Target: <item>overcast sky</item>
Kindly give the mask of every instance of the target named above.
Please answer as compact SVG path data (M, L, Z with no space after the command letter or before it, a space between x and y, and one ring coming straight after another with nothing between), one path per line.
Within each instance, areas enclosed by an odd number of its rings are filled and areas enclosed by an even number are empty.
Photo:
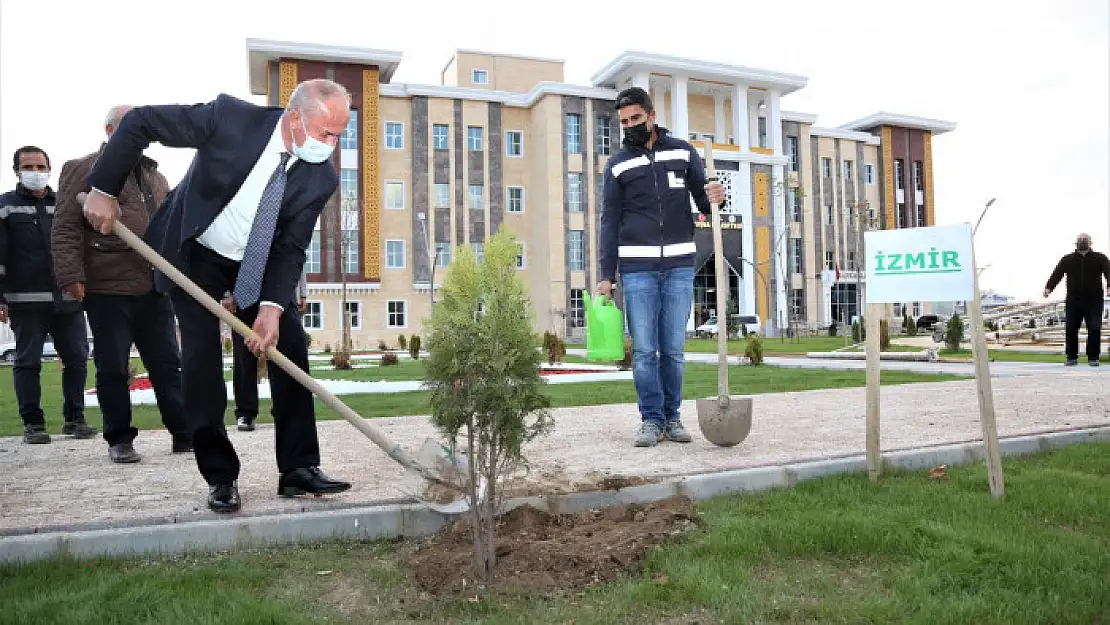
M1110 250L1110 85L1110 3L1106 0L933 0L928 2L771 0L704 3L643 1L610 3L576 0L554 2L333 0L319 2L272 0L0 0L0 154L7 161L18 146L35 143L48 151L54 162L54 185L63 161L93 151L103 138L102 121L111 104L206 102L222 91L249 98L245 39L252 37L398 50L405 55L393 81L433 84L456 47L564 59L566 82L588 84L590 76L623 50L635 49L807 75L809 86L783 99L783 109L818 114L818 126L835 126L881 110L957 122L957 130L934 139L934 179L937 223L974 222L988 198L997 197L976 238L983 286L1021 297L1037 297L1058 258L1072 249L1077 231L1091 232L1096 249ZM149 152L173 184L184 174L191 153L154 146ZM14 188L15 178L5 166L0 179L1 189ZM537 16L520 13L525 6L536 6Z

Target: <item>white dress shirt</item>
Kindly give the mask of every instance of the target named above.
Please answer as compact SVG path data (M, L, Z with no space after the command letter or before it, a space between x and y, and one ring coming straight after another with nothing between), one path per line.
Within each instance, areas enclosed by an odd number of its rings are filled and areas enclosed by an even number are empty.
M201 244L224 257L241 263L262 195L270 177L280 162L280 155L287 152L281 130L280 121L266 146L237 193L217 216L212 223L197 239ZM295 155L291 155L286 166L286 172L293 166L297 159ZM284 310L281 305L263 300L260 304L274 306Z

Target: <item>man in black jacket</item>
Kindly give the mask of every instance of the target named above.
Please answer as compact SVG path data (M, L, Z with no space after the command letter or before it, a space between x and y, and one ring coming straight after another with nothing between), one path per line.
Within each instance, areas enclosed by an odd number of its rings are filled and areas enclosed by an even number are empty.
M15 190L0 196L0 324L10 320L17 344L13 375L20 416L24 425L24 442L30 444L51 443L41 405L41 363L46 334L50 335L64 366L62 378L64 423L61 432L78 438L93 438L98 432L86 423L84 415L84 388L87 378L88 340L85 319L80 303L71 296L62 294L55 284L51 251L51 233L56 204L55 192L48 186L51 168L48 155L41 148L26 146L16 150L13 159L14 170L20 181Z
M1087 325L1087 344L1086 349L1089 366L1098 366L1101 348L1101 328L1104 305L1103 295L1104 291L1103 279L1104 275L1108 282L1105 288L1106 295L1110 297L1110 260L1106 255L1091 250L1091 236L1083 232L1076 238L1076 251L1062 257L1049 279L1044 290L1044 297L1049 297L1066 273L1065 326L1065 354L1067 367L1078 363L1078 333L1081 322Z
M240 317L257 335L246 343L256 356L273 346L304 371L308 371L307 343L294 297L317 219L340 182L332 153L350 118L350 96L342 86L330 80L312 79L297 85L286 108L258 106L222 93L215 101L193 105L138 106L125 115L86 179L91 189L83 209L94 229L107 234L120 213L116 198L146 146L155 140L169 147L186 147L198 150L187 173L151 220L144 239L215 300L231 290ZM160 291L170 291L182 339L184 411L193 422L193 445L199 469L210 487L208 506L219 514L238 511L241 505L237 482L241 464L223 423L228 399L223 374L219 320L183 290L177 289L159 272L154 283ZM329 478L319 468L320 456L312 394L279 367L271 369L271 381L280 497L348 491L351 484Z
M690 205L691 195L701 213L710 213L710 203L722 203L725 193L723 184L707 181L702 159L687 141L672 136L667 129L657 126L652 101L644 90L635 86L619 93L615 104L624 132L623 148L610 158L605 169L599 243L600 282L597 291L609 297L619 268L632 344L634 381L642 423L632 442L636 447L650 447L665 439L677 442L691 442L691 436L681 424L679 412L684 369L685 328L692 310L696 249L694 240L695 224Z

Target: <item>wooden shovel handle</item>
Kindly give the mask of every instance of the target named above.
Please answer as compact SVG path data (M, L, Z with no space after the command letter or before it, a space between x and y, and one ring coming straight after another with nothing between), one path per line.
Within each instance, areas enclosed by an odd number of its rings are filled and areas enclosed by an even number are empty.
M728 300L730 281L726 273L726 267L724 258L720 211L717 203L711 203L711 221L714 251L716 286L718 361L718 396L726 402L729 395L728 372L728 338L727 334ZM706 138L703 142L705 167L709 181L716 181L716 173L714 163L712 141Z

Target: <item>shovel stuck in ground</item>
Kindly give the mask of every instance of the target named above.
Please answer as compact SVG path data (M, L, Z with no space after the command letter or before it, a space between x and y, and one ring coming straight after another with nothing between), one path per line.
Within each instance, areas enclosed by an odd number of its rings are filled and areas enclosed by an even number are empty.
M718 446L731 447L743 442L750 433L752 422L752 399L748 397L732 397L729 393L728 375L727 296L730 282L725 270L719 206L713 202L711 206L711 223L714 249L716 292L718 355L718 398L696 399L699 428L707 440ZM711 182L716 180L711 140L704 140L704 157L707 176ZM744 224L745 229L751 225Z
M470 504L464 495L468 490L468 470L465 456L451 453L450 448L431 438L427 439L415 458L369 421L360 416L317 381L294 364L274 347L269 347L265 356L272 363L276 364L354 426L407 470L407 486L401 489L434 510L446 514L457 514L469 510ZM254 338L254 332L117 220L113 226L113 232L192 297L246 339ZM478 493L484 492L483 484L479 484Z

